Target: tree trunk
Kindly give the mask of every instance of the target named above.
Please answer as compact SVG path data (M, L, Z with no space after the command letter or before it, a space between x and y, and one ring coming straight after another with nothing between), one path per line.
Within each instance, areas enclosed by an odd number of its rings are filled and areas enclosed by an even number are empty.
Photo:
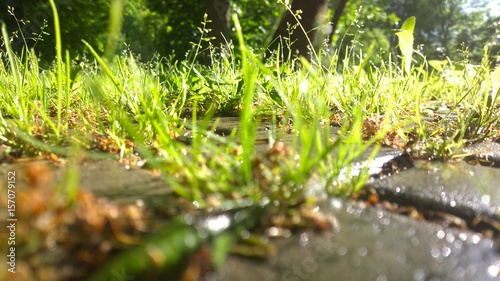
M269 47L269 51L273 51L277 50L279 45L281 51L282 59L287 59L292 55L299 55L308 58L310 57L310 52L314 47L317 42L318 36L318 31L317 27L324 21L328 8L328 0L294 0L291 6L292 13L288 10L287 10L276 31ZM289 30L289 26L293 26L297 24L297 19L299 20L300 26L291 31ZM298 10L302 11L299 17L295 19L294 15Z
M207 10L208 20L212 21L207 24L207 29L211 30L207 33L207 36L216 38L211 42L217 47L223 46L230 37L230 0L207 0Z
M340 1L335 7L334 14L332 19L330 23L331 27L331 32L329 36L328 44L330 45L332 42L333 37L340 21L340 19L345 9L346 3L347 5L348 0L340 0Z

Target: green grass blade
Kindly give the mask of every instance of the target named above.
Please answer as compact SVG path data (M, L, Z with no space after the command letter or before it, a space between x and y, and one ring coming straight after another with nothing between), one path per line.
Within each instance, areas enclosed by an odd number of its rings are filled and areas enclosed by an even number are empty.
M62 102L63 96L62 98L63 84L63 65L61 35L59 17L56 5L54 0L49 0L52 10L53 14L56 44L56 51L57 73L57 126L58 130L55 132L58 139L60 136L60 132L62 125Z
M115 76L111 70L104 61L97 53L94 49L89 43L84 40L82 40L82 41L97 61L100 66L102 67L106 74L112 81L117 89L121 92L123 92L123 90L118 80Z
M413 35L415 24L416 19L412 16L407 19L403 24L401 31L396 33L398 37L399 41L399 45L402 55L402 65L405 73L409 75L411 71L412 56L413 52L414 35Z
M4 40L4 43L9 60L12 72L12 75L14 76L15 84L16 82L17 92L22 91L22 82L19 70L18 63L17 59L11 48L10 41L5 23L1 22L2 35Z

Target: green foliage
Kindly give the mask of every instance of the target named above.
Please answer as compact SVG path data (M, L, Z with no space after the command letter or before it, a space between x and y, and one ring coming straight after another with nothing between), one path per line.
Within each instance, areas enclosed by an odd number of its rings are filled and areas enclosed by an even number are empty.
M346 46L365 51L374 42L374 50L381 50L371 60L376 64L396 53L396 41L390 30L396 28L400 19L412 16L419 18L414 35L417 50L430 59L443 59L447 56L456 61L467 59L478 64L483 56L483 47L491 43L490 54L492 61L496 58L500 49L494 39L498 32L497 17L488 16L485 0L472 3L464 0L414 1L379 0L375 1L355 0L348 2L334 38L334 47L340 49L339 56L344 58ZM167 56L174 54L176 59L183 59L193 47L192 42L198 42L202 33L200 29L206 9L205 2L173 0L139 0L137 1L126 1L124 9L122 35L117 42L118 50L128 50L141 55L143 60L148 60L156 54ZM85 1L81 0L61 0L56 2L60 16L63 51L67 50L74 56L86 54L87 50L80 40L85 40L99 53L103 53L108 37L108 24L110 5L110 0ZM240 18L244 38L250 48L261 51L267 44L279 20L283 7L274 1L241 0L232 2L232 9ZM29 47L35 46L36 52L43 59L50 62L55 58L55 33L51 8L48 1L36 0L24 3L24 10L20 12L21 7L16 7L18 16L24 15L19 24ZM18 28L10 14L4 11L1 17L7 19L10 34ZM24 43L18 31L17 38L13 44L14 51L19 51ZM210 57L210 52L203 49L199 58ZM333 1L332 10L336 8L336 1Z
M486 45L488 48L488 57L491 62L500 61L500 16L486 18L483 24L482 24L473 28L463 28L458 34L452 45L453 49L462 51L467 57L471 61L475 63L480 62L483 56L483 52ZM475 15L476 18L483 15Z
M411 69L413 49L414 39L413 35L416 21L415 17L410 17L404 22L402 27L400 31L396 33L399 39L399 45L402 55L402 69L404 69L405 73L410 74Z
M154 272L159 275L171 277L179 275L183 259L193 253L200 245L203 241L195 227L178 219L160 229L150 236L146 238L144 243L136 246L118 255L99 270L91 275L87 280L103 281L116 280L116 268L126 268L126 272L135 278L137 276L143 276L147 272L149 273ZM155 253L162 257L155 260L151 258L151 249L154 249Z
M462 51L469 46L477 46L468 50L473 55L475 63L479 63L483 55L482 47L491 42L491 39L474 37L460 36L458 35L465 32L470 34L476 32L487 25L487 20L488 10L486 5L489 1L445 0L441 0L437 1L433 0L415 1L405 0L390 0L384 1L387 10L397 15L401 18L407 18L414 15L419 20L416 26L416 30L414 34L416 44L422 47L421 51L423 55L430 59L444 59L448 57L455 61L459 61L464 59Z
M414 34L415 50L422 54L428 59L444 60L448 57L454 61L469 61L479 65L483 57L483 48L487 45L492 45L490 56L493 61L500 51L500 45L495 40L495 34L498 34L498 16L494 17L490 15L486 5L489 1L443 0L436 1L430 0L419 1L403 0L378 0L374 1L360 0L349 1L339 29L334 38L335 46L344 52L345 46L354 47L359 50L364 50L374 42L376 43L375 48L382 51L379 56L370 58L376 65L383 59L388 59L390 53L394 59L397 52L396 48L397 42L390 30L400 27L400 20L414 16L419 19L416 25ZM341 52L340 57L345 56Z
M81 41L82 39L87 41L100 51L103 51L106 37L109 8L109 0L83 1L85 0L73 0L69 1L55 1L59 15L61 32L62 45L64 50L68 50L72 55L83 54L84 47ZM35 46L36 51L44 60L51 61L56 57L56 42L53 13L49 1L36 0L24 4L24 19L29 22L23 28L23 33L30 38L27 43L30 47ZM34 32L36 34L43 33L41 39L32 37Z
M261 50L267 46L273 34L275 29L279 23L279 20L284 9L282 5L277 4L277 0L266 0L262 1L248 0L241 0L239 1L234 1L234 9L241 21L242 30L245 41L249 43L249 47Z

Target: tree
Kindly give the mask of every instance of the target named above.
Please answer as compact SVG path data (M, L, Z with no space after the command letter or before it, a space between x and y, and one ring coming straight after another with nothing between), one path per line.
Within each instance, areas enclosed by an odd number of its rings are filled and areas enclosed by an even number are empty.
M372 62L376 63L381 59L387 59L390 53L393 57L398 54L397 39L394 35L394 30L400 28L403 21L410 16L415 16L417 20L415 30L415 47L428 59L442 59L449 58L453 61L463 61L466 57L473 63L478 63L482 57L484 46L490 44L495 36L494 26L495 18L490 15L486 0L473 1L469 0L422 0L418 1L408 0L351 0L347 4L333 38L333 44L339 49L340 57L344 57L344 51L346 46L357 51L364 50L373 43L375 48ZM496 54L496 46L492 46L492 57Z
M331 25L330 35L329 36L328 43L331 44L335 33L340 22L341 18L345 11L348 0L340 0L334 8L334 14L332 19L330 23Z
M230 4L231 6L230 0L207 0L207 13L209 21L207 25L207 29L211 31L207 35L214 38L213 44L218 47L225 44L227 40L230 40Z
M210 31L206 36L215 38L212 44L216 46L226 43L232 36L229 17L231 3L235 8L234 13L239 13L245 38L250 46L264 49L270 40L270 33L275 39L270 47L274 48L289 35L288 24L296 26L297 20L293 15L301 9L302 13L298 18L302 28L292 31L290 44L283 44L282 47L286 53L296 53L308 57L309 39L314 43L319 33L317 27L323 22L327 9L328 0L295 0L291 7L292 13L286 12L276 32L273 32L276 20L284 9L273 0L240 0L236 3L226 0L206 0L206 6L191 1L177 0L138 0L136 1L126 1L124 12L122 41L128 44L126 48L142 55L143 59L147 60L157 53L163 56L174 53L176 58L182 59L192 47L191 42L198 42L201 35L198 29L203 22L203 13L207 12L210 20L206 26ZM80 40L88 41L97 51L102 52L107 35L110 0L85 1L81 0L56 0L61 24L63 47L70 52L73 57L88 52ZM26 43L19 43L18 50L25 46L29 48L35 46L35 50L44 60L51 61L55 54L55 46L53 15L48 0L7 0L6 5L15 6L16 16L30 23L23 26L22 32L28 39ZM0 16L11 21L9 29L17 28L11 16L4 13ZM335 20L341 15L342 9L335 12ZM348 1L340 0L341 4ZM24 7L16 7L24 4ZM307 37L302 29L306 31Z
M201 5L196 1L174 0L141 0L139 1L128 1L125 10L123 32L124 36L123 40L135 54L140 54L143 60L149 60L156 54L163 56L173 56L177 59L184 59L187 52L192 49L191 42L198 42L201 35L198 29L201 25L206 8L206 5Z
M488 54L490 63L500 63L500 15L495 17L488 17L484 23L476 29L462 29L454 41L454 49L459 50L465 48L470 61L479 62L484 56L484 49L486 45L488 48Z
M326 22L326 17L328 10L328 0L296 0L292 2L290 9L286 9L283 17L273 36L268 49L272 51L280 49L284 58L288 58L292 54L297 54L308 58L311 46L311 43L314 47L319 41L318 30L319 26ZM211 31L209 34L215 38L214 42L216 46L223 44L230 37L230 24L229 20L230 6L230 0L207 0L208 10L208 17L211 22L208 26ZM335 11L332 23L333 30L335 29L339 21L348 0L341 0Z
M273 39L269 47L270 50L276 50L279 46L282 52L283 58L288 58L292 54L296 53L307 58L309 57L311 45L317 44L318 32L317 28L320 24L325 22L325 18L328 10L328 0L294 0L289 10L287 9L277 29L274 34Z
M472 2L467 0L423 0L419 1L405 0L389 0L386 5L386 9L404 19L410 16L415 16L417 20L415 31L415 42L421 45L423 54L428 58L435 59L445 59L447 56L453 60L461 60L463 56L461 53L463 48L477 44L482 45L481 49L489 42L485 41L474 41L475 36L467 37L462 35L472 31L472 33L482 28L485 24L487 20L488 10L486 0L480 0ZM474 48L478 55L482 56L482 51Z
M102 50L104 45L106 35L109 4L108 0L85 1L83 0L60 0L56 2L60 19L61 33L64 48L74 54L82 53L84 46L81 42L82 38L98 49ZM22 34L26 40L17 40L13 42L13 49L18 52L24 47L31 48L36 45L36 51L43 58L50 62L55 55L55 44L53 14L49 1L41 0L24 1L16 0L14 4L7 1L6 5L14 8L16 12L16 19L10 16L10 20L14 22L16 30ZM18 23L22 30L18 30L16 20L20 22Z

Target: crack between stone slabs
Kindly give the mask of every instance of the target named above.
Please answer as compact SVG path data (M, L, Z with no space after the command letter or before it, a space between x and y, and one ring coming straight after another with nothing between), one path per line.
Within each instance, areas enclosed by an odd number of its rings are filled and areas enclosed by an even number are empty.
M365 187L365 192L359 195L358 200L363 201L369 205L380 205L390 212L406 216L414 219L415 212L427 221L436 223L448 227L452 227L484 234L486 236L496 238L500 238L500 220L498 216L492 212L479 212L472 208L463 206L460 208L453 207L448 204L439 205L433 200L423 197L415 198L410 195L398 193L394 190L388 189L378 189L368 183ZM461 219L466 225L456 224L454 221L446 221L454 218Z
M448 227L458 228L484 234L490 237L500 238L500 217L490 209L477 210L471 207L463 206L459 208L454 207L449 204L441 204L430 198L424 196L416 197L411 194L406 194L392 189L376 187L373 180L383 179L404 170L409 169L414 167L412 157L407 153L403 153L384 163L379 173L370 175L371 180L366 184L363 192L354 198L371 206L380 205L385 209L393 213L406 216L411 218L417 214L418 218ZM461 220L462 224L455 224L456 220Z

